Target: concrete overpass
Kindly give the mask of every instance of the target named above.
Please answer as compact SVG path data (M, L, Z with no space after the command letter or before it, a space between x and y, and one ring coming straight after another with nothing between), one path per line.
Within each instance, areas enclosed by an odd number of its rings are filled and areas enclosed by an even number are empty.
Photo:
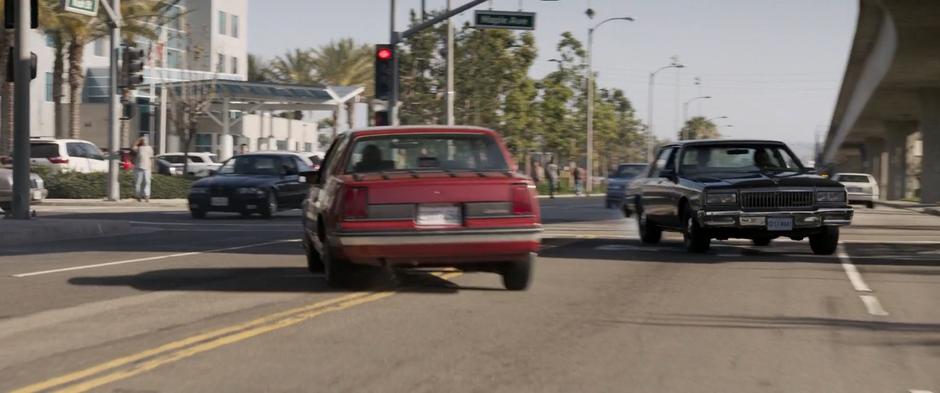
M940 202L940 0L860 0L857 29L838 100L820 161L839 170L854 170L872 173L880 181L883 198L902 199L908 192L908 138L917 131L921 135L923 152L919 177L919 196L923 202Z

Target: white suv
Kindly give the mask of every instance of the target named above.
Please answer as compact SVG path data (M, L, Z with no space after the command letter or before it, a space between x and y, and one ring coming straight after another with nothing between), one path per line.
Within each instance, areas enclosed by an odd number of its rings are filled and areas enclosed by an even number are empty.
M72 171L84 173L99 172L108 172L108 162L101 151L92 143L84 140L70 139L48 139L38 138L30 140L30 149L31 165L49 167L54 170L65 171Z
M200 177L204 177L210 175L211 171L217 171L222 164L215 162L216 154L205 152L189 152L188 157L189 161L187 171L187 175ZM172 164L185 164L184 153L168 153L156 157L162 159ZM179 169L182 170L182 165Z

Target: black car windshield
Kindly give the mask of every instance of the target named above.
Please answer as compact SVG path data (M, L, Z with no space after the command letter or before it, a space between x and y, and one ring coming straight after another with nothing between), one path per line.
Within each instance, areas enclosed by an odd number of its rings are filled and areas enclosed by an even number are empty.
M788 149L780 145L703 145L684 148L681 160L680 173L689 174L698 174L708 172L762 172L766 171L783 172L799 172L803 170L798 160Z
M508 170L508 165L500 147L492 136L476 134L456 134L385 135L359 138L356 141L346 168L346 173L359 173L389 171L456 170L497 170L501 171Z
M613 174L612 178L632 178L645 171L647 167L645 164L629 164L625 165L620 165L617 169L616 173Z
M279 156L269 155L245 155L238 156L228 160L218 171L218 175L250 175L279 176L281 173L281 168L282 158Z

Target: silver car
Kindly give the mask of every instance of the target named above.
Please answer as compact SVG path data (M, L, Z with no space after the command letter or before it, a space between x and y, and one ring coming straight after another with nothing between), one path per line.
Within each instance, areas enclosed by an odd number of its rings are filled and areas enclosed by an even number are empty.
M6 168L0 168L0 209L9 210L12 201L13 170ZM42 202L48 195L48 190L45 188L43 179L35 173L30 173L30 193L31 201L35 203Z

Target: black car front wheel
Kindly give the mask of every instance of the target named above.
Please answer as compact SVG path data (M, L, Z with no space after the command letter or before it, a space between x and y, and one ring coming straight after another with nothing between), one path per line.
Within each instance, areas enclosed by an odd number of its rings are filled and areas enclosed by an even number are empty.
M691 210L687 209L690 212L685 215L685 229L683 232L684 245L688 251L699 253L706 252L710 247L710 238L702 227L695 220Z
M832 255L837 250L839 239L839 227L831 226L825 226L820 233L810 236L809 239L811 248L814 254L819 255Z
M662 230L655 225L654 223L650 222L647 215L639 202L636 202L636 219L638 226L638 231L642 242L648 244L655 244L660 242L662 234Z
M207 214L207 211L200 209L192 209L190 210L192 218L197 219L202 219L206 218Z

